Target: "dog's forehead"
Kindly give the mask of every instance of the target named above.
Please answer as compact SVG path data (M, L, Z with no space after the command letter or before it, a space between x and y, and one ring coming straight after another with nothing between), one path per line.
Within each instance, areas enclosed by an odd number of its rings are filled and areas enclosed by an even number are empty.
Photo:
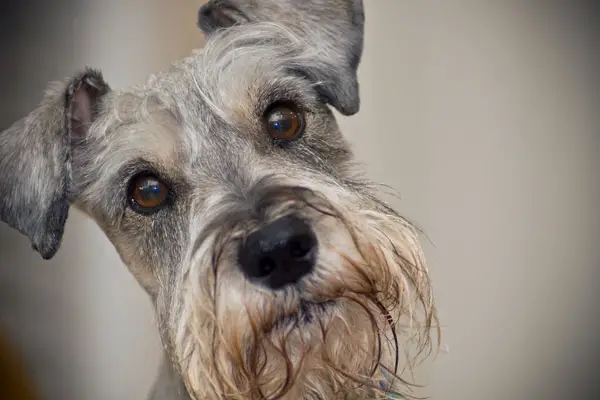
M146 125L167 116L179 123L181 130L171 139L190 140L189 133L181 135L187 129L206 139L210 139L229 129L250 129L267 106L277 100L291 100L310 104L317 101L316 93L308 82L292 72L295 59L298 55L289 44L289 38L276 38L275 33L249 29L237 35L225 35L212 41L203 49L194 51L192 55L176 62L167 70L150 77L144 85L119 92L108 102L108 112L120 116L111 122L116 123L112 130L126 121L131 125Z
M104 143L103 155L111 160L107 164L114 170L134 158L143 158L180 167L216 151L228 153L236 146L249 146L266 138L258 132L262 127L261 117L268 106L278 100L291 100L301 103L308 109L320 103L317 94L309 81L291 71L299 55L298 49L280 27L267 28L245 29L234 35L225 34L209 42L204 49L196 50L189 56L172 64L168 69L149 78L145 84L113 93L106 101L103 116L97 123L96 133Z

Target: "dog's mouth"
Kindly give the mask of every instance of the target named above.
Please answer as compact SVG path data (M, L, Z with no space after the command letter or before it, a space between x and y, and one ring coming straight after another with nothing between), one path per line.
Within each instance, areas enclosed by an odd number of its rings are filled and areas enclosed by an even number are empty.
M270 329L273 330L295 328L313 323L326 316L332 308L336 306L336 301L331 300L320 302L314 302L302 300L296 311L296 312L284 315L277 319Z

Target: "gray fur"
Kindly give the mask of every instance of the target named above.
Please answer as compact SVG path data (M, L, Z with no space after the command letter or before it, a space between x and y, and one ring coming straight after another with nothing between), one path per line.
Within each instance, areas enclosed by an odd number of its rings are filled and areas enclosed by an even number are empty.
M0 218L32 239L33 246L47 259L57 251L70 203L91 216L105 232L127 266L154 301L166 357L150 399L182 399L261 398L285 378L277 368L257 374L267 380L256 387L253 378L239 372L252 367L251 349L263 346L250 327L250 319L263 319L265 329L293 311L298 318L306 313L302 307L328 300L336 302L319 320L331 321L331 331L343 331L346 321L373 323L371 316L412 298L424 307L426 328L436 316L426 269L414 228L376 197L373 185L362 178L328 104L349 115L359 110L356 70L362 50L363 18L361 0L249 1L235 1L237 21L204 12L199 24L210 37L205 47L150 78L144 85L113 92L97 72L87 70L47 94L39 108L0 135L0 166L5 173L0 180ZM288 214L298 215L311 223L321 246L316 270L298 284L275 293L246 281L237 266L236 250L247 235L262 224ZM377 390L340 388L331 381L340 377L318 366L303 372L304 376L275 398L376 398ZM281 146L265 133L263 114L272 103L283 100L295 102L305 114L306 131L300 139ZM128 188L132 177L149 170L168 183L173 195L168 205L153 215L142 215L129 208ZM373 346L378 340L339 333L340 340L326 346L317 325L305 325L301 334L336 353L350 376L367 374L368 359L356 358L360 346ZM242 340L244 352L237 361L228 346ZM365 311L339 295L354 292ZM297 348L290 349L289 366L298 361ZM211 336L212 329L222 329L227 341ZM359 260L356 267L335 254ZM376 335L383 335L388 327L375 325ZM414 315L402 306L398 318ZM281 361L277 355L269 355L271 366ZM217 8L225 2L210 1L208 7ZM375 361L389 367L389 356ZM233 371L216 371L233 365Z
M306 46L322 50L314 55L315 65L307 66L295 72L305 75L317 84L317 90L324 99L344 115L351 115L358 112L360 105L359 88L357 76L357 69L363 52L364 13L362 0L211 0L200 8L198 24L208 37L219 30L237 24L267 21L275 21L283 23L289 29L301 36Z
M92 70L86 70L64 83L54 83L50 85L43 100L38 108L6 130L0 133L0 170L3 176L0 180L0 219L30 238L33 247L46 259L51 258L59 248L68 214L69 202L68 198L71 181L71 146L72 132L71 109L74 105L72 101L75 92L89 81L102 87L96 90L106 91L100 74ZM77 129L81 130L80 125L90 121L76 121Z

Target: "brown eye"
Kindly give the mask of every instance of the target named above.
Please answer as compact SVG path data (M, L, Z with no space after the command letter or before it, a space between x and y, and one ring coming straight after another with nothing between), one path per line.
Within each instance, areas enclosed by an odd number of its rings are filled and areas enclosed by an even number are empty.
M287 141L297 139L302 135L304 127L304 122L302 114L297 111L295 107L288 105L277 105L268 110L265 116L266 129L270 136L275 139Z
M169 189L166 184L153 175L144 174L133 179L130 188L130 197L131 205L134 211L145 213L157 211L162 206L166 203L169 195Z

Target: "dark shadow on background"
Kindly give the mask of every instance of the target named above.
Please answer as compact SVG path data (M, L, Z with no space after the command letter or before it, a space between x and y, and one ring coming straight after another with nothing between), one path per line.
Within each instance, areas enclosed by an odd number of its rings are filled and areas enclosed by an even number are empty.
M569 340L564 342L562 348L548 349L548 352L556 352L563 355L563 362L550 369L555 372L548 376L547 386L534 388L530 392L548 400L571 399L600 399L600 289L594 294L588 295L583 309L573 311L573 315L556 315L557 326L568 324L571 333ZM596 109L594 130L595 129L597 156L600 160L600 1L552 1L545 5L544 1L537 1L541 17L552 18L556 23L556 30L564 36L570 36L574 38L572 45L586 49L585 59L572 60L572 64L589 78L586 92L582 94L592 103L590 109ZM595 256L596 282L600 286L600 236L596 240L598 245ZM591 212L590 224L600 225L600 203L595 212ZM597 188L600 181L600 171L596 171L596 182L591 185ZM561 302L561 292L556 292L556 301ZM541 332L540 334L552 335L554 332ZM553 11L548 14L546 7ZM570 234L565 231L565 238ZM592 70L591 74L583 72ZM588 314L588 318L580 317Z
M27 365L27 371L42 399L85 399L84 380L72 356L77 353L79 327L73 315L77 307L77 296L70 281L77 282L77 274L70 273L74 266L82 264L83 260L73 251L67 258L64 253L49 261L43 261L31 248L28 239L10 229L4 224L0 224L0 334L9 338L15 346L15 350ZM4 129L28 113L37 106L49 81L63 78L73 73L73 22L82 11L86 1L40 1L3 1L0 12L0 129Z

